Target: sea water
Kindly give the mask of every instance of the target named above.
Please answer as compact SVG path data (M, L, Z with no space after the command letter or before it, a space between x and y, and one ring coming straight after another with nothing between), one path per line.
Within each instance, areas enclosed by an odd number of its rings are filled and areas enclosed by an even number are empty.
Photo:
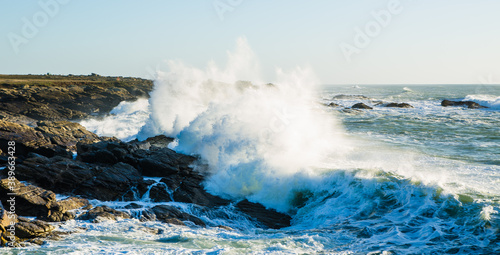
M208 164L210 173L203 185L208 192L236 201L245 198L292 216L292 226L278 230L263 229L255 221L234 209L234 205L206 210L195 205L175 202L154 203L146 195L133 202L144 207L137 209L125 209L130 202L92 200L92 205L107 205L139 216L141 210L160 204L172 205L205 221L208 227L201 228L187 222L187 226L176 226L158 222L142 222L136 219L92 223L72 220L59 225L59 230L74 232L57 240L49 240L44 245L1 251L13 254L113 254L420 254L500 254L500 86L490 85L330 85L316 86L319 82L310 68L298 68L288 71L278 70L272 85L261 81L253 55L244 41L240 40L236 52L228 54L228 65L222 69L211 63L203 70L177 62L170 62L168 71L159 74L150 99L121 103L107 118L82 122L84 126L100 135L113 135L125 140L163 134L177 138L171 147L178 152L200 156L202 163ZM442 99L474 101L490 108L478 109L440 106ZM391 102L411 104L414 108L389 108L383 106ZM348 109L359 102L372 106L372 110ZM158 178L151 178L159 185L170 191ZM330 107L330 102L341 106Z

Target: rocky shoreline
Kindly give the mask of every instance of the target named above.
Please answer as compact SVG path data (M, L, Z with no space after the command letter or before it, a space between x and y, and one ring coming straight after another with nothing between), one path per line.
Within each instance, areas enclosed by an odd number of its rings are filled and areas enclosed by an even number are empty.
M202 220L172 206L162 205L146 208L134 202L147 197L152 202L181 202L193 204L203 210L212 210L232 205L262 228L280 228L290 226L291 217L248 201L232 201L212 195L205 191L202 184L206 176L202 166L194 168L197 158L177 153L166 146L174 139L163 136L152 137L144 141L133 141L126 143L112 137L99 137L73 121L91 116L103 116L121 102L146 97L153 87L152 81L135 78L88 76L62 76L42 75L10 76L0 75L0 166L6 166L0 173L0 200L2 204L0 228L2 246L19 246L27 242L41 244L46 240L66 234L55 230L58 223L74 219L95 222L128 218L136 218L143 221L155 220L171 224L201 227L215 227L230 228L222 226L209 226ZM92 207L88 200L93 199L104 201L130 201L121 211L104 206ZM138 209L138 214L130 215L125 209ZM68 197L61 200L56 200L56 193ZM146 177L162 178L158 183Z

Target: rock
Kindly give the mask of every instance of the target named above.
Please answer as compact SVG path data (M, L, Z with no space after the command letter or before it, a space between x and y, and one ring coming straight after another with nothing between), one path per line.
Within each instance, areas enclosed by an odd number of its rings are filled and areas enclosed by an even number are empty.
M146 139L145 142L147 142L154 148L166 148L170 143L174 141L174 138L165 136L166 135L157 135L159 136L151 137Z
M17 214L23 216L45 216L49 215L49 212L56 202L56 197L53 192L31 185L25 185L14 178L8 179L7 178L0 180L0 198L3 204L7 206L11 203L15 204ZM11 195L12 192L15 195Z
M180 225L184 225L183 221L190 221L199 226L205 227L206 225L202 220L192 215L182 212L178 209L172 206L164 205L158 205L150 209L155 214L157 219L163 222L173 224Z
M326 106L333 107L342 107L340 105L332 102L330 103Z
M100 141L98 136L88 131L80 124L67 121L59 121L55 122L47 121L38 121L36 127L32 127L22 124L18 124L0 120L0 149L4 152L8 152L8 141L15 141L16 152L17 157L24 157L31 152L40 154L48 157L52 157L58 155L71 158L71 152L76 152L76 145L78 142L85 143L91 143Z
M64 212L85 207L90 205L89 201L86 199L75 197L69 197L65 199L57 202L54 207L55 208L59 211Z
M88 198L104 200L112 200L121 199L123 195L133 187L139 185L143 180L137 169L125 163L118 163L111 166L107 166L93 165L61 157L46 158L38 155L26 159L23 164L17 165L16 172L16 176L21 180L28 181L41 187L55 191L59 193L69 193L79 195Z
M37 220L32 220L34 221L24 222L20 222L15 225L16 229L16 236L20 238L26 238L45 237L49 235L51 231L55 229L55 227L43 221Z
M195 161L195 158L187 155L180 154L168 148L165 148L160 150L154 151L146 157L142 159L138 160L139 167L142 171L142 175L146 176L157 177L164 177L184 171L189 172L193 170L188 166Z
M441 105L445 107L450 106L466 106L470 109L474 109L489 108L472 101L457 101L443 100L441 103Z
M266 227L274 229L278 229L290 226L291 217L285 214L276 211L271 209L266 209L263 205L256 203L252 203L245 199L236 204L236 208L245 213L256 220L261 223Z
M12 213L8 213L8 210L5 209L0 200L0 226L6 227L13 224L17 223L17 215Z
M87 199L80 198L74 197L70 197L63 200L56 202L49 212L49 215L45 217L38 217L42 220L50 222L58 222L70 220L75 218L76 214L68 211L76 209L89 206L90 204Z
M15 155L18 157L23 156L31 152L37 152L41 154L48 154L48 156L53 156L54 152L50 153L49 151L54 150L54 145L51 144L50 139L43 135L43 133L35 130L35 129L26 125L13 123L0 120L0 149L2 150L3 154L8 152L8 141L15 141Z
M174 201L180 202L191 203L203 206L213 207L216 206L221 206L229 204L230 201L224 199L213 195L205 191L201 184L201 180L199 183L196 179L186 178L180 184L175 190L173 195Z
M406 103L390 103L384 106L386 107L390 107L405 108L415 108L411 105Z
M74 122L64 121L38 121L35 130L39 131L43 133L45 137L49 138L52 144L58 145L62 146L68 150L76 152L76 145L78 142L83 143L94 143L100 141L99 137L95 134L87 130L79 124Z
M355 104L350 108L355 109L373 109L372 107L365 105L367 104L361 103L357 103Z
M118 211L107 206L97 206L77 218L79 220L88 220L94 223L97 223L102 221L103 220L115 220L115 221L120 218L125 219L129 219L130 215L124 212Z
M149 198L154 202L168 202L172 201L171 196L167 190L168 188L166 184L160 182L160 183L150 188Z

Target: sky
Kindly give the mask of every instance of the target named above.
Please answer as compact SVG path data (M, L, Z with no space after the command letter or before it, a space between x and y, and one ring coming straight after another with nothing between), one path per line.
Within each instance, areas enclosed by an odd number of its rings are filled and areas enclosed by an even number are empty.
M214 0L192 1L154 0L141 1L123 0L96 1L56 0L22 1L0 0L0 74L91 74L153 78L155 69L164 70L166 60L180 60L190 65L203 68L210 60L224 66L228 50L234 49L237 38L244 37L258 57L265 79L273 80L276 68L291 69L297 66L310 66L323 84L463 84L500 83L500 0L320 0L310 1L284 0L267 1L261 0Z

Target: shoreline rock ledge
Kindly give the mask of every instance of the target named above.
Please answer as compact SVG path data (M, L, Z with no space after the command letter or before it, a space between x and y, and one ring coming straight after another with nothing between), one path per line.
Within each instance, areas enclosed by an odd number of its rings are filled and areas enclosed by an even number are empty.
M115 138L97 136L71 120L105 114L123 100L134 100L140 97L147 97L152 88L152 82L135 78L88 76L12 76L0 75L0 167L9 164L9 141L15 141L15 174L10 174L8 168L0 169L0 202L6 207L10 198L11 186L15 185L16 213L17 222L6 221L7 209L1 211L0 229L1 245L6 246L7 230L12 224L17 230L15 240L16 246L27 242L41 244L49 239L57 239L59 235L71 234L59 232L55 229L59 223L72 219L94 221L134 218L142 220L158 220L168 224L185 225L192 227L215 227L231 229L223 226L214 226L193 215L185 213L173 206L156 205L151 208L147 208L133 202L145 199L151 202L177 202L190 203L203 212L217 211L226 206L232 206L264 228L281 228L290 226L291 216L248 201L231 201L208 193L202 185L206 175L202 167L192 168L198 158L177 153L166 146L174 139L164 136L153 137L143 141L123 142ZM93 208L87 199L97 199L103 201L131 201L125 208L111 208L99 205ZM55 193L68 196L65 200L57 200ZM143 177L157 177L155 180Z

